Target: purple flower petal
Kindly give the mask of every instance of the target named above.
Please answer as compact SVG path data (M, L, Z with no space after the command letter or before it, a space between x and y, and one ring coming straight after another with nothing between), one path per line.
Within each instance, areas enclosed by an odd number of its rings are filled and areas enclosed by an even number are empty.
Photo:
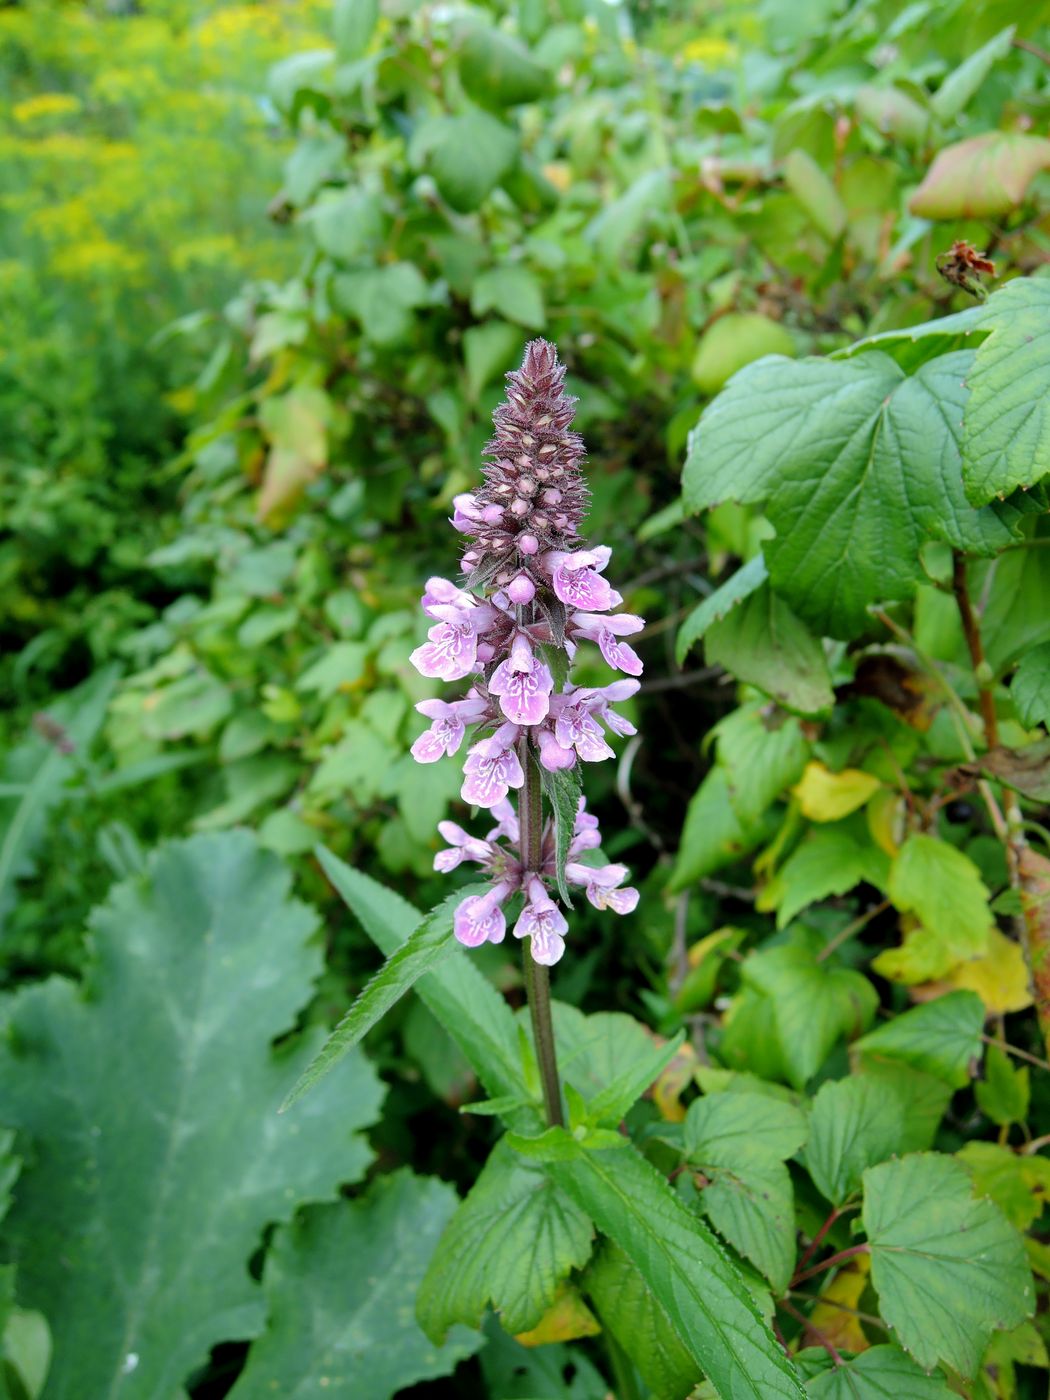
M592 762L615 756L606 741L601 727L587 711L582 701L563 707L555 723L555 733L558 743L568 748L574 748L582 760Z
M513 657L501 663L496 669L489 681L489 691L499 697L501 711L515 724L529 726L542 723L549 711L553 680L550 669L529 654L529 670L517 668Z
M469 947L476 947L486 942L498 943L502 941L506 931L506 921L500 904L505 895L501 893L505 886L498 886L484 896L471 896L461 902L454 915L454 934L458 941Z
M603 629L598 636L598 644L603 657L610 666L634 676L642 674L643 664L635 651L627 643L619 641L610 631Z
M476 669L477 647L477 635L471 626L462 622L440 622L428 631L429 641L413 651L409 659L417 670L426 677L451 681L463 678Z
M491 808L506 797L510 787L519 788L524 784L524 775L516 753L510 748L495 756L489 757L475 749L469 753L464 766L465 779L461 789L463 800L480 807Z

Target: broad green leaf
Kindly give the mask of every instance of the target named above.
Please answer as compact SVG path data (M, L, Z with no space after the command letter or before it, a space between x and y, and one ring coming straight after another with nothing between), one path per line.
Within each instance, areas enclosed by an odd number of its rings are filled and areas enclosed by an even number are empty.
M835 187L821 168L808 153L796 148L788 154L784 166L784 176L788 187L818 230L831 242L836 241L846 229L847 212Z
M951 1400L952 1394L940 1372L930 1374L896 1346L882 1344L869 1348L840 1366L834 1365L825 1351L802 1352L799 1356L800 1365L808 1363L816 1373L807 1381L806 1392L816 1400Z
M396 1002L410 990L416 981L440 962L456 946L453 934L453 916L458 904L468 895L482 892L485 887L478 885L451 894L422 920L405 941L373 976L291 1089L280 1111L285 1111L310 1090L353 1048Z
M993 553L1011 541L1011 529L992 512L972 510L963 493L959 439L967 391L963 382L973 363L973 351L960 351L923 364L910 376L885 354L869 353L847 360L768 358L742 370L705 411L691 437L683 484L686 502L694 511L728 500L763 502L777 536L763 546L772 586L802 619L819 631L848 639L865 628L871 602L909 597L920 577L919 546L931 536L973 553Z
M973 1179L975 1196L990 1198L1017 1229L1024 1230L1041 1218L1050 1190L1050 1158L1034 1153L1015 1151L1004 1144L974 1140L964 1144L956 1155Z
M675 1056L685 1039L685 1031L681 1030L670 1040L662 1044L653 1043L649 1051L638 1058L588 1102L588 1116L594 1123L609 1122L617 1125L633 1105L655 1081Z
M978 1108L996 1124L1004 1126L1014 1122L1023 1122L1028 1113L1030 1100L1030 1071L1026 1065L1013 1066L1007 1053L997 1045L989 1045L985 1056L984 1077L975 1083L975 1092Z
M990 894L973 862L954 846L924 833L914 833L906 840L891 864L886 890L898 910L916 915L922 927L909 933L902 948L883 951L873 964L882 975L909 983L933 980L946 974L957 962L979 956L987 950L994 921L989 906Z
M651 1032L637 1020L623 1012L602 1012L586 1014L573 1006L556 1001L551 1005L560 1069L564 1078L588 1100L611 1093L611 1098L618 1097L629 1080L636 1077L643 1062L648 1065L654 1062L654 1040ZM523 1008L518 1014L523 1030L528 1023L527 1011Z
M799 1110L781 1101L739 1093L725 1093L698 1099L689 1107L684 1126L683 1144L690 1164L701 1169L708 1180L700 1195L700 1205L718 1232L767 1277L778 1295L788 1287L796 1255L793 1188L783 1160L798 1150L806 1135L806 1121Z
M527 1097L514 1015L501 996L468 957L451 958L424 974L413 989L465 1054L490 1096L518 1101ZM421 914L400 895L350 867L322 846L315 853L329 880L375 944L388 956L394 955L421 921Z
M771 1003L781 1052L791 1085L801 1091L823 1064L835 1044L842 1038L853 1038L865 1030L872 1020L879 1000L873 986L861 973L818 961L809 949L797 944L786 944L749 956L741 966L741 974L747 985L762 993Z
M675 1331L641 1273L612 1241L604 1240L583 1275L582 1284L600 1318L603 1329L611 1334L630 1357L656 1400L681 1400L690 1393L699 1379L699 1369Z
M513 366L520 355L522 336L518 328L505 322L496 320L468 328L463 335L463 352L469 391L472 399L476 400L481 391L494 379Z
M427 285L415 263L396 262L339 274L333 279L333 296L338 306L357 320L366 339L380 346L394 345L406 339L412 330L414 310L427 304L429 296Z
M300 691L317 693L323 700L328 698L342 688L353 686L364 674L370 649L367 643L354 641L339 641L327 647L323 655L298 678L295 688Z
M494 117L480 110L472 110L460 115L434 119L425 138L431 171L442 195L451 207L459 213L468 213L479 207L512 166L519 152L518 135Z
M982 310L981 324L990 327L992 334L979 345L973 365L966 376L970 394L965 406L962 471L968 498L978 506L1007 495L1017 488L1035 484L1050 475L1050 410L1045 389L1050 368L1050 280L1019 278L995 293ZM1040 142L1050 156L1050 140Z
M460 73L464 88L473 99L483 105L500 108L533 102L545 94L550 82L549 72L534 60L522 44L494 27L473 23L467 32L460 49Z
M717 766L708 774L690 802L682 832L679 849L669 884L671 892L679 891L741 858L758 845L763 835L759 825L745 826L737 816L730 798L728 779L725 769Z
M581 765L577 764L572 768L553 771L540 767L542 788L550 802L554 818L555 876L559 894L563 902L569 909L573 907L568 884L565 875L565 867L572 838L582 787Z
M1010 24L978 49L956 68L950 70L943 82L931 99L931 108L942 122L950 121L964 110L995 64L1009 54L1016 26Z
M885 886L889 864L886 854L880 848L858 838L848 823L820 825L810 830L759 896L758 907L763 910L777 909L777 928L784 928L803 910L813 903L829 896L845 894L863 881L881 888Z
M418 1293L417 1315L426 1335L439 1343L454 1322L478 1328L490 1304L499 1314L503 1327L513 1335L535 1327L554 1300L559 1284L573 1268L583 1268L591 1252L593 1232L589 1218L550 1177L545 1168L521 1157L502 1139L444 1231Z
M379 0L336 0L332 20L332 27L339 57L342 62L348 62L358 58L366 51L376 26L379 14Z
M724 618L707 626L704 651L709 664L721 665L739 679L757 687L789 709L806 714L830 708L834 699L827 662L821 643L769 585L763 585Z
M450 1374L461 1360L480 1348L482 1337L457 1329L445 1345L436 1348L422 1333L413 1315L414 1300L428 1261L458 1202L454 1189L447 1184L403 1171L376 1180L363 1198L307 1209L292 1223L278 1230L266 1256L262 1285L268 1307L267 1331L250 1347L245 1367L230 1393L230 1400L250 1400L265 1395L311 1400L385 1400L416 1382Z
M1050 643L1044 643L1023 656L1010 685L1010 695L1020 720L1027 727L1031 728L1041 723L1050 727Z
M719 722L713 731L717 741L718 764L726 771L729 797L735 811L742 821L754 825L771 804L801 776L810 749L798 719L778 711L770 714L768 705L759 701L743 705Z
M0 928L16 897L16 882L35 873L38 852L46 834L48 816L63 800L67 782L76 774L78 767L86 762L89 749L104 720L109 699L119 674L117 668L108 666L49 707L34 734L9 752L4 762L0 780L10 791L0 795Z
M471 308L475 316L480 317L493 310L506 319L532 330L543 330L546 319L541 285L535 275L522 265L499 266L484 272L475 280L471 295Z
M874 125L879 131L899 141L907 147L914 149L925 141L931 124L928 110L899 87L864 84L857 88L854 99L858 116Z
M791 357L795 354L794 341L789 331L779 322L757 312L731 312L713 321L703 333L691 366L691 378L703 394L710 395L717 393L731 376L746 365L768 354L776 354Z
M1045 608L1043 600L1050 595L1050 544L1045 533L1037 533L1034 537L1038 544L1008 552L994 561L989 595L981 620L981 633L988 662L998 677L1035 648L1050 640L1050 609Z
M621 1152L582 1154L576 1161L551 1164L548 1172L634 1264L691 1355L725 1400L798 1400L804 1393L793 1367L762 1320L742 1278L705 1227L674 1194L664 1177L631 1147Z
M328 460L327 432L331 417L332 402L324 389L308 384L299 384L283 395L265 398L260 409L260 421L270 445L257 506L258 517L264 521L294 501L311 481L322 471Z
M610 263L618 261L629 245L641 232L647 222L666 208L670 200L670 180L667 170L647 169L623 193L602 208L585 229L585 237L594 243L602 259Z
M892 1081L861 1074L823 1084L814 1098L810 1118L810 1131L805 1153L806 1166L816 1186L833 1205L839 1206L860 1187L862 1174L865 1169L896 1154L929 1144L921 1140L925 1136L920 1123L919 1142L914 1141L909 1122L909 1103L907 1094L899 1092Z
M696 641L702 638L712 624L723 619L743 601L761 587L768 577L764 557L758 553L712 593L702 600L683 622L676 639L676 658L678 665L682 666L689 651Z
M754 1094L746 1092L724 1092L702 1096L691 1104L685 1118L683 1144L689 1157L714 1153L730 1162L734 1156L751 1151L781 1161L793 1156L806 1141L808 1129L805 1115L790 1102L763 1094L757 1103Z
M46 1400L174 1395L217 1342L259 1335L264 1325L265 1299L246 1267L268 1223L290 1220L300 1203L335 1199L340 1184L360 1179L372 1155L358 1132L376 1119L383 1088L361 1055L350 1057L295 1119L278 1117L277 1105L312 1052L314 1036L274 1051L273 1042L293 1028L323 968L313 912L289 897L289 877L280 862L243 831L195 838L160 848L146 874L117 887L91 920L98 959L82 990L60 978L29 988L7 1003L7 1035L0 1046L0 1119L17 1127L33 1158L17 1185L5 1235L17 1265L20 1300L46 1312L55 1341Z
M973 1199L971 1181L960 1163L939 1154L921 1152L873 1167L865 1171L863 1220L872 1256L872 1278L883 1316L907 1351L927 1370L941 1361L966 1377L974 1376L993 1330L1017 1325L1033 1311L1034 1289L1020 1235L991 1201Z
M896 1061L937 1077L957 1088L963 1088L971 1079L971 1066L980 1055L980 1040L985 1014L980 998L972 991L956 991L919 1005L881 1025L861 1038L854 1047L863 1060L868 1059Z
M300 223L307 223L320 249L330 257L345 263L372 256L381 248L384 232L384 222L380 200L373 191L362 188L349 188L341 191L329 191L301 216Z
M911 212L925 219L952 221L967 219L1001 219L1024 202L1030 184L1038 173L1050 167L1050 140L1018 131L990 131L953 144L941 150L908 205Z
M487 1341L479 1357L487 1395L505 1400L574 1400L608 1400L608 1383L582 1348L556 1343L528 1349L503 1330L491 1314L482 1327Z

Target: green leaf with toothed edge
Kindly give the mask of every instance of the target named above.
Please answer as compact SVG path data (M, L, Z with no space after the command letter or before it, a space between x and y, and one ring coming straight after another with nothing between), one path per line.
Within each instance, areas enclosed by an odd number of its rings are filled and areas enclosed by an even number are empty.
M479 1080L493 1099L508 1101L500 1116L515 1127L535 1126L538 1111L531 1106L523 1074L517 1027L510 1008L468 955L443 960L424 974L413 989L469 1060ZM381 951L392 956L422 919L420 912L400 895L347 865L323 846L316 848L316 857L334 888Z
M939 1371L930 1375L897 1347L890 1345L877 1345L838 1365L825 1349L809 1349L798 1354L797 1360L807 1379L806 1392L817 1400L951 1400L952 1394Z
M569 909L573 907L565 875L565 866L573 836L574 827L582 789L581 764L577 763L571 768L551 772L539 766L543 791L550 801L553 812L555 843L555 866L557 887L562 900Z
M419 979L451 951L454 945L453 920L455 909L464 898L485 892L489 885L475 885L453 893L426 916L405 942L374 975L295 1084L281 1107L281 1112L286 1111L338 1063L412 986Z
M802 1400L805 1394L794 1367L762 1319L746 1283L705 1225L679 1200L661 1173L632 1147L620 1152L586 1152L580 1147L577 1160L549 1163L547 1172L634 1264L696 1364L705 1372L723 1400Z
M676 663L682 666L692 645L703 637L712 624L721 620L762 585L769 575L761 552L745 564L695 607L680 627L676 641Z

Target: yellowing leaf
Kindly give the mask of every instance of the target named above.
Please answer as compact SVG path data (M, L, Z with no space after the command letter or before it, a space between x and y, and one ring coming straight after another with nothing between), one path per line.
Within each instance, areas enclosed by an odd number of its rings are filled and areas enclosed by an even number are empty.
M305 487L325 466L328 454L327 433L332 402L322 389L308 385L299 385L280 397L266 400L260 412L261 423L271 443L257 507L258 519L264 520L295 500Z
M922 925L908 934L904 947L881 954L874 964L880 974L909 983L932 980L946 976L961 960L983 957L988 952L993 920L989 907L989 893L975 864L958 849L934 837L917 832L908 838L891 864L887 889L890 899L903 914L913 913Z
M836 773L829 770L824 764L814 760L807 764L800 781L792 790L799 801L802 813L810 820L820 822L836 821L846 816L867 802L881 785L878 778L862 770L848 768Z
M850 1260L846 1266L838 1271L832 1281L824 1290L810 1315L810 1327L815 1345L829 1341L839 1350L858 1353L868 1348L870 1344L856 1315L861 1297L867 1285L871 1262L867 1255L859 1255Z
M983 956L960 964L949 975L947 979L953 987L975 991L981 998L989 1014L1001 1015L1026 1009L1033 1004L1027 971L1021 947L995 927L989 934L990 946Z
M685 1041L679 1048L674 1057L653 1085L652 1096L661 1117L667 1122L682 1122L686 1115L686 1108L680 1101L680 1095L694 1080L699 1061L696 1052L689 1042Z
M883 789L872 796L865 811L869 831L876 844L892 858L897 855L904 834L905 806L902 797L888 789Z
M909 210L920 217L939 220L953 220L965 218L997 218L1010 212L1024 201L1030 183L1039 171L1050 168L1050 140L1018 132L993 131L950 145L940 152L922 182L909 201Z
M536 1327L517 1334L515 1340L523 1346L534 1347L556 1342L565 1342L600 1333L600 1325L575 1288L565 1284Z

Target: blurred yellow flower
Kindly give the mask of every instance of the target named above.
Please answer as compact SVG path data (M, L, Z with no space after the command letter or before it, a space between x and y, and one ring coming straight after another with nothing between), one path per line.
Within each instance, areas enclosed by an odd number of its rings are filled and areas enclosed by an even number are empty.
M737 50L735 45L723 38L714 36L704 36L691 40L682 47L681 54L686 61L696 62L708 67L720 67L734 62L737 57Z
M15 121L21 124L27 124L41 119L71 115L79 111L82 105L79 98L71 94L55 92L47 92L34 95L16 104L12 109L12 115Z

